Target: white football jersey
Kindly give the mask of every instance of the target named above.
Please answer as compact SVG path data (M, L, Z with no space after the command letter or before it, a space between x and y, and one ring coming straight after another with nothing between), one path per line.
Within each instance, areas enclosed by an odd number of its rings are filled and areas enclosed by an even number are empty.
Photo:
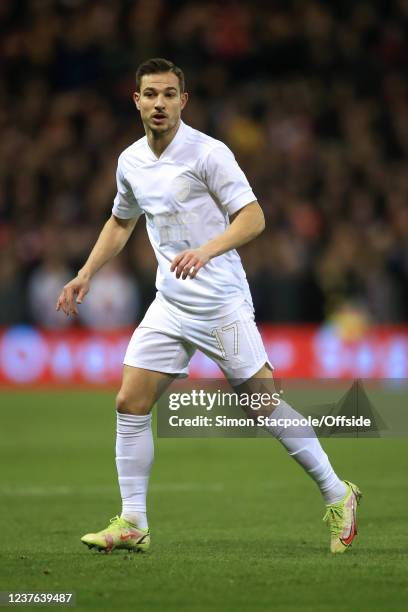
M182 122L174 138L158 159L152 151L145 136L124 150L118 159L117 180L117 191L112 212L117 217L126 219L145 214L148 234L158 261L156 284L158 295L170 306L175 306L188 316L210 318L229 314L246 300L252 307L252 300L241 260L236 250L232 250L209 261L197 274L196 278L177 279L174 272L170 272L170 265L175 256L184 250L197 248L225 231L229 224L229 216L257 199L230 149L225 144L194 129Z

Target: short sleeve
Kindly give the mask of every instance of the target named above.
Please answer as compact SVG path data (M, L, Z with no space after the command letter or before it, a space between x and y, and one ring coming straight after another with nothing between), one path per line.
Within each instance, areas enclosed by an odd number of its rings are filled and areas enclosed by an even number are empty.
M248 204L257 200L245 175L239 166L233 154L228 147L220 145L211 150L204 161L203 168L203 177L210 191L215 197L220 204L224 207L230 216Z
M130 185L124 176L120 166L120 161L119 161L116 175L117 189L117 193L114 199L114 202L112 210L113 215L119 218L126 219L137 217L141 215L143 211L138 204Z

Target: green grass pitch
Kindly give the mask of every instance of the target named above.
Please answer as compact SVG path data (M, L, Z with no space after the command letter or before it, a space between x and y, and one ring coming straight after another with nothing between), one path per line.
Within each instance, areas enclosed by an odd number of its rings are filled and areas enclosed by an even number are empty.
M78 540L84 532L101 529L120 510L114 459L114 414L112 393L68 391L62 392L1 392L0 483L1 512L0 591L77 591L77 610L225 612L288 611L358 611L407 610L408 593L408 447L406 439L322 440L339 474L359 484L364 494L359 515L359 536L351 552L333 558L328 551L328 531L322 520L324 509L317 488L274 439L158 439L148 503L152 540L151 552L144 555L117 551L109 556L90 551Z

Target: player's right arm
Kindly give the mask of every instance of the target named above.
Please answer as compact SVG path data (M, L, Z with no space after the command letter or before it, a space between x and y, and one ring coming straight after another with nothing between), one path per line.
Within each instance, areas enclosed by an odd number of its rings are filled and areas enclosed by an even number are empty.
M95 273L104 265L112 259L123 249L129 238L140 216L124 219L112 215L103 228L85 264L78 273L77 276L65 285L58 299L56 306L56 310L62 310L67 316L71 314L78 315L77 304L81 303L83 299L89 290L91 280Z

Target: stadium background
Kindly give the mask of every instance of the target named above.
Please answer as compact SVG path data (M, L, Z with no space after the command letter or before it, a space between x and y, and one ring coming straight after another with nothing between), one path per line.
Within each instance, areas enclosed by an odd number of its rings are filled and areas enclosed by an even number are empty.
M279 376L406 377L408 370L408 175L405 162L408 149L407 0L386 0L326 2L322 0L249 1L119 0L1 0L0 15L0 386L1 422L1 517L8 530L1 551L1 589L77 589L80 606L98 609L138 609L239 610L405 610L406 601L406 473L408 468L405 440L331 440L324 444L336 465L366 489L361 545L343 562L327 558L327 534L317 525L322 507L313 486L273 443L263 440L159 440L150 496L150 514L156 550L148 560L128 562L129 581L122 583L126 556L90 557L78 548L78 535L101 524L118 508L113 457L114 391L95 391L93 385L117 387L126 340L154 295L155 261L141 220L124 254L99 274L76 323L54 312L55 300L63 284L80 268L112 206L117 155L144 132L131 99L136 65L150 56L165 56L184 67L190 99L184 121L228 143L244 169L265 212L268 227L258 239L241 250L263 337ZM191 374L209 377L217 374L208 360L195 356ZM50 391L47 387L62 384L65 389ZM26 538L17 537L23 525Z

